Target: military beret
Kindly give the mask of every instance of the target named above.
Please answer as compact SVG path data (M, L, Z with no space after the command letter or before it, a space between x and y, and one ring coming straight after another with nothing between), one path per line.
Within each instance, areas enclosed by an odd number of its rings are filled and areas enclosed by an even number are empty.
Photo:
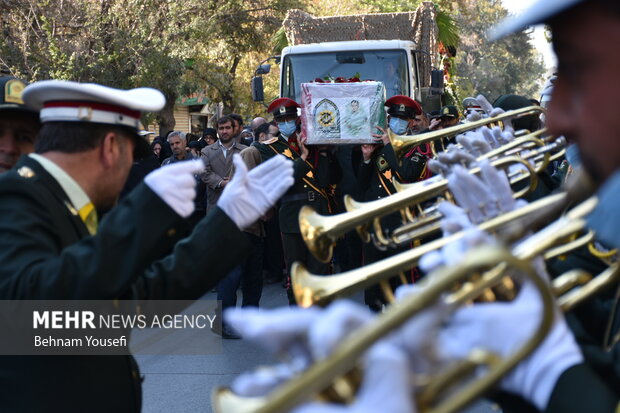
M300 105L295 101L289 98L284 97L273 100L266 111L273 114L275 120L276 119L292 115L297 115L297 108L300 108Z
M388 115L398 115L403 116L409 118L413 118L417 115L422 114L422 109L419 103L407 96L401 95L396 95L386 100L385 105L388 109Z

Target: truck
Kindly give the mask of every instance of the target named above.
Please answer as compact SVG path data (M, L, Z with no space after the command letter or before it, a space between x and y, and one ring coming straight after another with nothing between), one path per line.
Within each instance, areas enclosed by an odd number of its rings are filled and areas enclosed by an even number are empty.
M400 94L412 97L422 102L427 111L439 109L443 92L443 70L433 70L434 62L438 59L437 30L434 18L435 7L431 2L421 4L415 12L401 13L387 13L317 18L299 10L290 10L283 24L290 45L283 49L281 55L272 57L261 62L251 83L254 101L264 101L263 81L262 76L270 72L272 65L265 63L272 59L280 66L279 97L287 97L300 102L302 83L318 80L358 77L362 80L382 81L385 85L387 97Z

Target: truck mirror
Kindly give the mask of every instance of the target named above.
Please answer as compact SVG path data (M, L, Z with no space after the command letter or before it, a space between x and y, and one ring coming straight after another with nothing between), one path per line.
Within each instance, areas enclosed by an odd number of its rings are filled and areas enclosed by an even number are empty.
M262 75L270 73L271 64L262 64L257 68L256 73L258 75Z
M263 78L260 76L254 76L251 81L252 97L253 101L258 102L263 102L264 100L264 95Z
M438 70L436 69L431 71L431 82L430 95L440 95L444 94L444 74L443 70Z

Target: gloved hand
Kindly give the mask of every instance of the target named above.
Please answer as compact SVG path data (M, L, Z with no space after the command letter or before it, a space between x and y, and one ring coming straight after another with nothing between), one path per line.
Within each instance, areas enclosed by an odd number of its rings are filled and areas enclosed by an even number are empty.
M247 167L239 155L235 154L233 158L235 173L232 179L226 186L219 199L217 204L240 229L246 228L261 218L294 183L293 172L293 164L282 155L278 155L265 162L248 172Z
M453 172L448 179L448 186L455 199L457 204L465 210L474 224L478 224L503 212L508 212L522 205L524 201L518 202L514 200L508 179L504 173L495 169L487 160L483 160L478 163L481 169L481 177L477 177L463 168L456 166L453 168Z
M496 243L495 239L487 233L474 227L464 229L464 233L462 237L449 243L439 250L432 251L422 256L419 262L420 269L428 275L440 267L445 266L454 266L459 264L463 259L466 254L474 248L481 245L492 245Z
M454 165L460 165L468 167L475 163L475 157L466 150L459 148L454 145L449 145L446 151L438 153L437 159L429 160L428 165L429 169L434 173L443 175L444 177L449 175Z
M411 375L408 370L409 362L407 353L403 349L388 342L382 341L371 348L365 360L365 370L362 384L355 402L347 406L322 403L309 403L293 410L293 413L375 413L381 411L393 413L414 413L418 410L415 407Z
M145 184L179 215L184 218L189 217L193 212L195 207L194 200L196 193L196 181L193 175L204 170L204 163L200 160L192 160L190 161L180 162L164 166L148 174L144 179Z
M227 309L224 315L227 322L244 337L260 345L273 354L287 360L285 362L268 368L261 368L243 374L235 379L231 387L235 393L244 396L256 396L265 395L285 381L307 368L312 362L327 357L340 342L349 333L372 319L373 315L367 308L348 300L339 300L324 309L290 307L271 310L259 310L255 308Z
M456 141L464 147L472 156L477 158L483 154L489 152L494 148L489 144L484 137L481 132L475 131L470 131L463 134L456 136Z
M441 331L438 345L441 356L446 359L462 359L474 348L485 348L505 357L513 353L530 337L538 324L542 313L542 304L537 292L530 282L524 282L517 298L511 302L481 303L460 309L454 313L448 324ZM548 336L534 352L502 380L501 385L503 389L521 396L533 403L540 411L544 411L557 380L565 370L583 361L583 357L561 314L556 312L555 322Z

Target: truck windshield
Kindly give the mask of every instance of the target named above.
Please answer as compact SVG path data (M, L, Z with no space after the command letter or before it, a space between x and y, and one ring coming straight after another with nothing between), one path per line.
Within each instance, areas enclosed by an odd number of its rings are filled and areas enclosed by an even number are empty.
M285 56L282 66L282 85L281 96L290 98L300 102L301 95L300 84L313 81L317 78L329 77L333 78L340 77L349 78L359 74L361 80L372 80L385 82L387 98L398 94L409 95L409 72L405 50L360 50L355 51L297 54L290 54Z

